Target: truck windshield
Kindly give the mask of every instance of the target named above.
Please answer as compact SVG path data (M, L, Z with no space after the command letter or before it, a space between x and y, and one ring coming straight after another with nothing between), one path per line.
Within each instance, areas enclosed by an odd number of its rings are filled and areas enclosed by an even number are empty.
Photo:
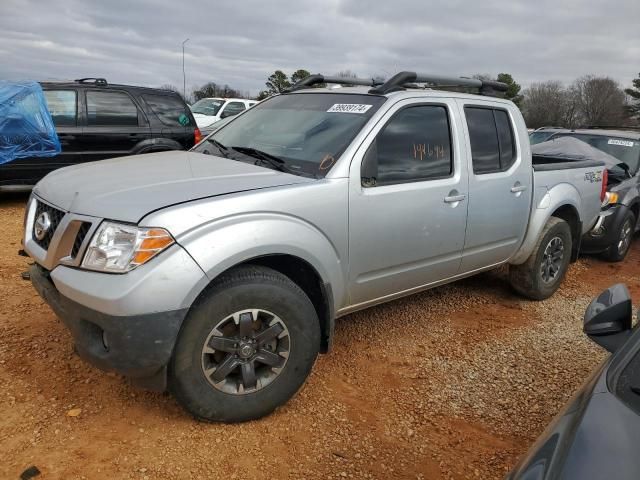
M192 112L204 115L211 116L215 116L225 102L224 100L220 99L201 99L192 105L191 108Z
M575 133L563 133L556 136L571 136L583 141L600 150L616 158L627 165L632 176L637 172L640 161L640 141L627 138L622 138L604 135L598 135Z
M260 155L273 157L287 168L289 172L318 177L324 177L357 134L387 98L380 96L360 94L329 93L293 93L273 97L253 107L210 136L193 150L225 156L233 159L255 163ZM265 161L256 162L266 167ZM217 147L211 151L211 144Z

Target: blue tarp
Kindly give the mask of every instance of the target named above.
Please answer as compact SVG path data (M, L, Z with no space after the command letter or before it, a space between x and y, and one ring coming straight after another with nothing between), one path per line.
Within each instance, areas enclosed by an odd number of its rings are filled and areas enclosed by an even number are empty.
M61 151L61 146L41 86L36 82L14 82L0 81L0 164L6 163L19 158L36 157L48 157L58 155Z

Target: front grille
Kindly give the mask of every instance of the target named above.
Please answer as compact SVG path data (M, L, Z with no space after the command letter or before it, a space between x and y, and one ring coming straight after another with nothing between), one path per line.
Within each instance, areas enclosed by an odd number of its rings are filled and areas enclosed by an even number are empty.
M76 258L76 257L85 238L90 229L92 224L89 222L82 222L77 234L72 248L71 255L72 258Z
M38 201L34 217L33 236L33 240L41 247L46 250L48 249L52 238L60 222L66 213L42 202ZM47 214L50 222L49 226L41 240L37 238L35 230L39 219L43 213Z

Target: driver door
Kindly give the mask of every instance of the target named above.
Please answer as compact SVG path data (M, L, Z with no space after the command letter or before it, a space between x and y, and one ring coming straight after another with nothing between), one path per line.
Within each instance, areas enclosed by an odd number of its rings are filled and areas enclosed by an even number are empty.
M399 102L382 119L355 156L350 172L349 213L349 277L352 305L364 304L422 287L456 275L459 270L464 243L467 214L468 175L466 168L466 151L457 139L463 138L455 103L448 99L438 99L437 103L416 104L414 100Z

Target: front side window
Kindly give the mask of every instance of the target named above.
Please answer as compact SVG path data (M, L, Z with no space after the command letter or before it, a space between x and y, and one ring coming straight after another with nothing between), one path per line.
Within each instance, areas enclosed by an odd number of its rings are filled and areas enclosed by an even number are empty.
M382 96L361 94L323 93L294 93L275 96L256 105L211 135L192 150L226 157L235 160L249 162L268 167L279 163L291 173L321 177L325 176L370 118L387 99ZM265 156L271 157L271 165Z
M137 107L126 93L113 91L87 91L86 95L87 105L87 124L90 126L138 126L138 114Z
M470 140L473 170L475 174L493 173L508 170L516 160L516 151L514 135L507 111L483 107L465 107L465 113Z
M45 90L44 93L51 116L56 127L65 126L76 126L77 122L77 101L76 92L72 90Z
M365 156L362 173L364 186L379 186L428 180L447 177L453 173L453 161L448 113L446 107L437 105L423 105L402 109L388 122L378 135ZM371 167L377 163L377 173L375 167Z

